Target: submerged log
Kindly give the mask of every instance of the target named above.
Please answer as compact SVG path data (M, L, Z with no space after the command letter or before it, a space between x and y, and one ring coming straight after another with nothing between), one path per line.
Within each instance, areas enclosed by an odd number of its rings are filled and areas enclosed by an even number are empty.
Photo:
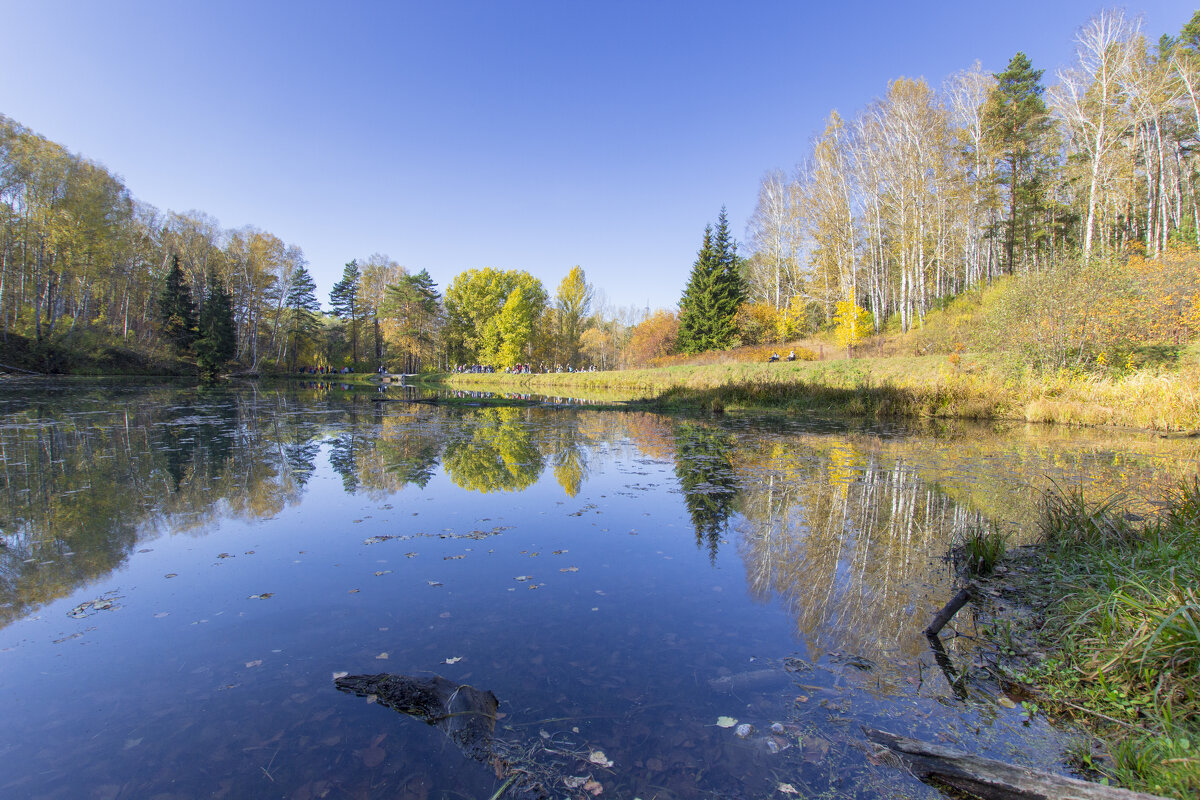
M357 675L338 678L334 682L338 689L362 697L375 696L380 704L435 725L448 736L471 758L486 762L491 755L491 741L495 726L498 701L492 691L482 691L468 685L457 684L439 676L420 678L382 673L371 675Z
M943 746L920 741L874 729L863 728L867 738L877 746L877 753L896 766L904 768L923 781L943 784L986 800L1168 800L1160 796L1145 794L1089 782L969 754Z
M956 594L935 616L924 632L927 636L934 637L972 597L975 591L975 583L969 583Z

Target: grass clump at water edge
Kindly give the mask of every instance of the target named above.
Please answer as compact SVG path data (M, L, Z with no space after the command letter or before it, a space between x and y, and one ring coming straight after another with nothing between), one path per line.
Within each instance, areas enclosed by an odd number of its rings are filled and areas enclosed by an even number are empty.
M1044 620L1037 635L1051 655L1020 677L1048 704L1092 727L1109 745L1109 758L1093 762L1085 753L1082 764L1129 788L1180 797L1200 797L1200 479L1193 477L1162 503L1159 515L1148 519L1126 511L1118 497L1088 504L1080 490L1055 488L1043 501L1041 521L1041 565L1029 588Z

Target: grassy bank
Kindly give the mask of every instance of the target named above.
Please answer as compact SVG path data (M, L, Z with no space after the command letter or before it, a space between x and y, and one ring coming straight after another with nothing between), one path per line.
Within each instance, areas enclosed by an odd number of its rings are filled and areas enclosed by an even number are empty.
M1099 759L1089 752L1078 753L1080 764L1130 788L1184 798L1200 796L1200 479L1194 477L1163 504L1161 517L1148 521L1126 513L1115 500L1089 506L1073 490L1051 494L1043 504L1041 526L1042 540L1030 569L1013 571L1011 581L1035 613L1017 615L991 630L1000 648L1010 648L1013 641L1031 641L1047 657L1013 676L1026 687L1033 705L1073 719L1096 732L1107 745L1107 755Z
M1175 431L1200 429L1200 359L1193 350L1175 366L1155 367L1116 376L1097 376L1064 372L1047 375L1012 375L982 357L939 356L901 356L805 362L712 364L588 373L445 375L438 379L455 388L564 394L602 391L611 397L648 401L666 409L697 408L728 411L769 409L789 413L818 413L891 417L936 417L978 419L1004 419L1084 425L1103 425Z

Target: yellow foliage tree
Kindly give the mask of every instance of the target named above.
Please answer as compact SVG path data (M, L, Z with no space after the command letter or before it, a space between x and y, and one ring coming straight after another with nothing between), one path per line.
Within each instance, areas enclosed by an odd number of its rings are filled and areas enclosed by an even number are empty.
M846 347L848 358L851 354L853 347L865 337L871 325L871 314L851 300L837 302L834 318L837 341Z

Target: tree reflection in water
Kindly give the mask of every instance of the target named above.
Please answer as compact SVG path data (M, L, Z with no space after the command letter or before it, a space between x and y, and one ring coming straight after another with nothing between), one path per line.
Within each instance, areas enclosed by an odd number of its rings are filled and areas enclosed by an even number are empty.
M523 490L536 482L544 467L544 457L534 437L536 428L528 423L528 410L515 408L488 408L463 419L467 430L448 439L443 459L443 467L450 478L459 487L473 491L486 492Z
M715 561L720 542L727 532L728 522L734 511L734 504L738 496L733 465L734 439L730 433L715 427L685 422L676 427L676 472L694 528L698 547L707 547L711 559Z

